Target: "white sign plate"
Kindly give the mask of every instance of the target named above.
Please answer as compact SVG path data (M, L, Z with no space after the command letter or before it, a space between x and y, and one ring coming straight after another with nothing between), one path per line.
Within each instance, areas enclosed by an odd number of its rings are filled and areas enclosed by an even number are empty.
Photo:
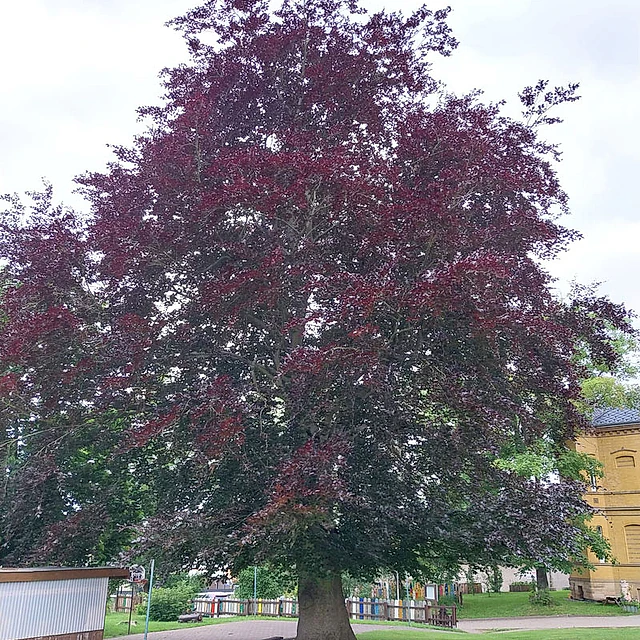
M134 565L129 568L130 574L129 581L136 583L141 582L145 579L145 570L143 566L138 565Z

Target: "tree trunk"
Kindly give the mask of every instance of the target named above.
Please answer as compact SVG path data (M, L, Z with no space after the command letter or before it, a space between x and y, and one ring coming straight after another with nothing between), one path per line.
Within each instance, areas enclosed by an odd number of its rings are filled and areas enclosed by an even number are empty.
M547 572L546 567L536 567L536 582L538 590L543 589L548 589L549 587Z
M299 617L296 640L356 640L350 624L348 614L345 606L340 573L330 573L322 575L316 575L311 572L298 567L298 589Z

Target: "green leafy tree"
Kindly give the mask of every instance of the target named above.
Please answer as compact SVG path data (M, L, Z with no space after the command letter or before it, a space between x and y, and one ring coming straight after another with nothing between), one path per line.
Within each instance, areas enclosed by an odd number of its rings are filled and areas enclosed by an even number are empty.
M295 580L289 572L285 572L280 568L276 566L260 566L257 570L257 597L264 599L274 599L283 596L290 596L295 590ZM240 598L245 599L254 597L254 571L253 567L248 567L239 573L234 591L234 596Z
M169 575L164 579L159 576L154 579L158 585L167 588L173 588L177 586L190 589L195 592L203 591L206 587L206 583L207 581L204 576L196 574L197 575L190 575L187 573L174 573Z
M505 470L528 478L542 486L551 482L557 482L559 478L569 479L578 482L590 481L594 478L601 478L603 474L603 464L585 453L578 452L560 443L554 444L549 441L540 440L527 450L520 451L513 445L505 448L502 455L494 460L494 464ZM599 558L610 558L610 545L598 530L590 525L591 513L577 515L574 521L578 551L570 556L548 556L543 563L533 561L519 562L506 558L503 563L509 566L516 566L522 570L534 569L536 573L536 584L539 589L548 589L548 571L554 569L568 573L576 566L591 566L588 557L589 549Z
M639 364L640 349L636 333L618 329L605 322L606 340L609 346L618 356L614 367L608 362L602 360L584 344L579 345L575 358L583 373L580 396L576 401L576 405L581 413L590 421L595 409L602 408L640 408L640 386L633 381L640 371Z
M587 378L581 384L581 395L577 403L580 410L588 419L596 408L640 408L640 386L634 383L626 382L610 375L603 375Z
M364 598L371 597L372 591L372 583L369 581L364 581L346 573L342 575L342 584L345 597L353 597L357 598L364 597Z

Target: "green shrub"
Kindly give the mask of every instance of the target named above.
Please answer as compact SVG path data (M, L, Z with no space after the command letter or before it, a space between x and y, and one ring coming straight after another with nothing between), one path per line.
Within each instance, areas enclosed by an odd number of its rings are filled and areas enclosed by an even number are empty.
M438 605L450 606L458 604L455 595L444 595L438 598Z
M548 589L532 589L529 595L529 602L535 606L545 607L549 607L554 606L554 602Z
M198 591L196 584L185 582L180 582L169 588L163 588L153 589L149 614L150 620L157 621L176 621L179 615L191 610L191 601ZM139 613L146 614L146 605L141 605Z

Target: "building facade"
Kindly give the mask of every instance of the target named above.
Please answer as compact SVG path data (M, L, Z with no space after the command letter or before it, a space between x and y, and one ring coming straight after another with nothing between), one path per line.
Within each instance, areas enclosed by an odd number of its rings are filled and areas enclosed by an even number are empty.
M510 585L517 582L535 582L536 578L536 574L535 570L527 570L523 571L515 568L505 567L501 567L503 581L501 589L502 592L509 592ZM546 572L550 590L560 590L570 587L569 574L555 570Z
M598 527L611 546L614 562L606 562L596 557L591 552L589 558L596 568L572 572L570 579L572 597L578 599L603 600L608 597L616 597L621 595L621 580L628 583L631 597L640 599L640 411L627 409L607 409L595 411L591 429L576 440L576 450L594 457L602 463L604 468L604 478L591 478L591 486L584 499L597 510L591 525Z

